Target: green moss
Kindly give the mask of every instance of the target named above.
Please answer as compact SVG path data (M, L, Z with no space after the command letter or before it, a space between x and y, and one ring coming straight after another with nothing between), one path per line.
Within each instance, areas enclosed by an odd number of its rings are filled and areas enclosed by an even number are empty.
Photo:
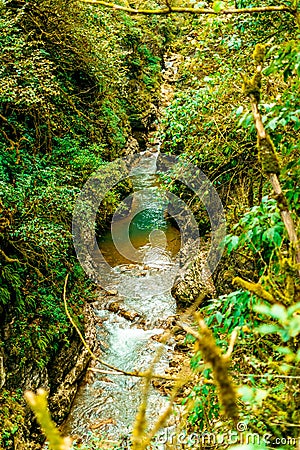
M6 390L2 390L0 396L0 447L2 449L10 449L15 447L19 441L18 436L23 427L25 423L25 409L21 391L14 392Z
M280 167L278 157L277 158L275 147L269 135L267 135L265 139L258 138L258 144L257 142L258 150L258 154L262 167L262 169L265 174L269 174L274 173L278 175L280 172Z
M257 65L261 65L264 61L266 52L266 46L261 44L257 44L253 53L253 58Z
M253 95L256 101L259 103L260 99L261 81L262 75L261 77L261 72L256 72L252 78L250 79L244 75L243 76L243 83L242 90L245 95L245 96L249 96Z

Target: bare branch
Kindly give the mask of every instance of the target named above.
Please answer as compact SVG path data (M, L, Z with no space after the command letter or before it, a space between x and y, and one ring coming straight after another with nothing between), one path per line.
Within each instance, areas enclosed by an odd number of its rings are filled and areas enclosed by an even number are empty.
M111 375L124 375L128 376L144 378L149 377L149 373L147 372L127 372L120 369L116 371L111 371L94 368L88 368L87 370L92 372ZM151 378L153 378L171 381L176 381L180 380L171 376L166 375L156 374L152 373L154 374L151 374Z
M241 374L237 374L238 377L244 377L263 378L267 378L265 377L271 378L290 379L300 379L300 376L283 375L271 374L247 374L239 373ZM236 374L234 375L236 376Z
M17 259L8 257L2 249L0 249L0 256L2 256L6 262L10 263L14 263L15 262L19 263L21 262Z
M171 6L168 1L166 2L168 7L159 9L135 9L133 8L99 0L80 0L84 3L101 5L106 7L110 9L123 11L135 15L165 15L174 13L177 14L181 14L188 13L186 14L207 15L223 15L242 14L263 13L284 12L289 13L295 16L297 15L297 11L295 9L285 6L272 6L266 7L244 8L236 8L223 10L219 11L215 11L209 8L199 8L177 7Z
M232 333L230 339L229 345L227 351L223 356L226 360L229 360L231 356L234 349L234 347L236 340L238 336L238 328L235 328Z
M273 295L264 289L262 285L259 283L255 283L247 281L239 277L235 277L233 280L233 285L237 285L248 291L269 302L273 304L277 302Z

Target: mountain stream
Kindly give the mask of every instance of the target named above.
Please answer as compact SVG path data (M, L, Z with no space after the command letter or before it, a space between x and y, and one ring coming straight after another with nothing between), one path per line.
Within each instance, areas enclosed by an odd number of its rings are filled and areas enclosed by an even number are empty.
M139 160L130 173L133 189L129 210L114 221L113 230L102 237L98 243L101 252L107 262L113 269L115 276L109 299L122 306L122 311L130 312L130 320L124 315L110 309L104 294L93 306L98 319L97 324L98 337L102 351L101 359L111 365L125 371L146 371L153 359L160 344L159 337L165 330L166 324L176 313L176 303L171 294L175 261L181 245L180 231L167 220L166 213L168 200L158 180L157 169L157 160L159 153L159 144L155 143L140 153ZM90 381L85 384L79 389L63 431L73 436L79 436L83 442L92 442L104 437L111 446L98 448L110 448L122 440L124 449L129 448L130 436L141 399L142 379L115 373L99 363L94 367L100 371L95 373ZM148 398L147 419L150 426L165 408L169 400L151 386ZM171 340L164 348L162 355L155 367L155 373L163 373L168 366L174 344ZM126 240L129 234L130 243L138 253L140 262L133 262L126 256ZM165 83L165 97L170 95L170 87ZM172 67L172 63L168 62L169 71ZM118 251L123 247L125 251Z

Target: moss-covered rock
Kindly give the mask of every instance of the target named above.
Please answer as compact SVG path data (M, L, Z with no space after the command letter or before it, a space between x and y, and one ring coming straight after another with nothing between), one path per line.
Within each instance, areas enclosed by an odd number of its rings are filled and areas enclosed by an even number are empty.
M193 260L189 262L182 268L172 289L172 293L179 307L186 307L196 302L199 297L203 295L202 303L208 298L212 298L215 294L215 288L213 282L206 264L207 252L200 252Z

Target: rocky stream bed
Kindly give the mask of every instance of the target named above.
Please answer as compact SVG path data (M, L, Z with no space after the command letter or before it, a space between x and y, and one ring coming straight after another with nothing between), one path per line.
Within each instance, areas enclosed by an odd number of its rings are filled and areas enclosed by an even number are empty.
M122 234L127 228L128 221L132 221L133 227L131 238L134 246L140 254L142 263L133 263L125 258L116 250L111 232L99 239L99 247L107 262L113 267L114 281L110 291L99 290L97 301L88 306L86 318L88 342L98 358L105 361L110 367L93 360L88 369L83 383L77 393L68 418L63 427L63 431L72 436L77 443L93 440L104 436L106 441L113 444L122 441L127 444L141 399L141 379L114 371L112 367L130 372L145 370L149 367L167 332L172 336L164 345L164 350L155 367L155 374L176 374L184 367L188 375L189 369L187 354L189 347L184 343L185 335L175 325L179 308L191 304L205 288L208 296L214 294L214 288L210 278L204 284L198 283L203 272L206 253L202 251L194 261L188 261L180 272L176 264L176 257L181 245L180 232L168 218L165 212L167 208L166 199L163 192L160 188L156 174L160 143L157 139L157 131L153 131L148 137L148 144L146 150L140 153L140 157L131 173L134 193L128 215L123 215L115 225L115 232L123 238ZM150 426L166 406L173 382L164 380L154 379L148 397L148 419ZM181 56L171 54L165 61L164 81L161 90L162 97L160 115L169 103L173 94L173 84L176 79L177 66ZM174 426L171 420L168 427Z

